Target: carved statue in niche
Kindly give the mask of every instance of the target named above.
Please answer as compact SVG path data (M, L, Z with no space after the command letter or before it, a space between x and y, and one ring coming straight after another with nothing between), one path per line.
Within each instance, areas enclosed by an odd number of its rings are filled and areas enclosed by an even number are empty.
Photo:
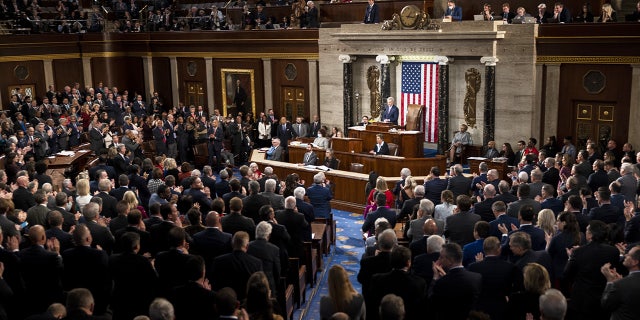
M373 65L368 68L367 73L367 84L370 91L370 102L371 118L375 118L379 117L381 109L381 96L379 86L380 71L377 65Z
M303 0L297 0L299 1L294 1L292 5L292 13L290 17L290 26L291 28L296 29L301 28L301 23L300 19L303 14L306 4L307 3Z
M479 91L481 83L481 76L479 71L474 68L470 68L465 72L466 90L464 101L464 113L465 121L470 127L475 128L476 122L476 110L477 92Z

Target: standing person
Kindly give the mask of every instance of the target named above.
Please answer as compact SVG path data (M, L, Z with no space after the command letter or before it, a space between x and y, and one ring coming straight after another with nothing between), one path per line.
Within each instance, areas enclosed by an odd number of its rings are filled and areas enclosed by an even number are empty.
M313 1L307 1L307 28L319 28L320 26L318 12L318 10Z
M210 143L208 145L208 150L209 156L208 163L211 164L213 163L213 157L216 156L216 163L219 168L222 160L221 151L223 147L224 132L220 126L219 121L220 120L214 119L211 126L207 130L208 135Z
M260 119L258 123L258 146L262 148L267 147L270 145L271 135L271 123L265 114L261 114Z
M377 4L375 4L375 0L368 0L368 5L366 9L363 23L368 24L375 24L379 23L380 20L379 15L379 9Z
M287 121L286 117L281 117L281 118L276 130L277 132L277 136L281 142L284 149L286 149L288 145L288 141L296 136L295 135L295 134L291 124Z
M564 274L564 278L568 281L573 283L570 301L568 306L569 310L569 318L576 319L602 319L606 318L605 313L601 306L600 301L601 295L605 288L607 280L602 274L600 268L607 263L615 267L618 267L619 253L618 249L606 243L606 241L609 230L608 226L602 221L594 220L588 224L585 235L588 244L577 248L568 250L569 258Z
M455 155L461 153L463 148L464 147L472 143L471 136L469 132L467 132L468 126L465 124L461 124L458 132L456 132L452 141L451 146L448 151L449 153L449 163L453 163L455 159Z
M640 309L638 303L640 297L637 289L640 284L640 246L634 246L624 257L623 265L628 269L629 275L623 278L609 263L602 266L601 271L607 280L607 284L602 297L601 302L604 309L612 312L611 319L636 319L640 318Z
M163 127L163 121L159 119L155 121L155 126L153 129L153 137L155 142L156 148L156 154L159 155L165 155L167 154L167 150L166 141L167 141L164 128Z
M237 79L235 84L234 97L234 103L236 107L236 112L238 113L239 112L246 113L247 109L245 103L246 105L247 96L246 91L242 88L240 79Z
M385 106L383 111L380 117L380 120L384 122L389 122L395 125L399 124L398 123L399 114L399 110L397 106L395 106L395 99L392 97L388 97L387 100L387 105Z

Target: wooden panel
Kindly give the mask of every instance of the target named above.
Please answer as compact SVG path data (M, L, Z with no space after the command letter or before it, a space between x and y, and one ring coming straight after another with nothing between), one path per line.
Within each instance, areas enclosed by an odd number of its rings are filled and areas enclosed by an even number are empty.
M66 85L73 86L75 82L79 83L81 88L85 88L84 79L82 61L79 59L57 59L52 61L53 69L54 81L55 89L61 92ZM59 103L63 103L60 100Z
M99 57L91 59L92 79L95 85L102 81L105 86L116 86L121 90L128 90L129 94L129 98L132 102L136 93L146 96L144 88L144 72L141 57L117 57L105 58Z
M170 62L169 58L154 57L152 61L154 78L154 86L156 91L158 91L160 97L165 104L171 104L173 94L171 82L167 78L161 75L168 75L171 73L170 66Z
M222 92L221 73L221 69L235 69L254 70L255 88L255 98L256 114L258 114L262 111L266 111L267 108L271 108L271 106L265 106L264 95L264 78L262 65L262 61L258 59L214 59L213 64L214 90L217 93L214 97L214 102L217 108L222 112ZM247 94L250 94L250 90L244 89L247 90Z
M379 175L388 176L397 176L402 168L406 167L410 169L414 175L427 174L433 166L439 166L443 171L446 165L445 156L439 155L433 158L412 158L389 156L374 156L369 154L357 153L334 151L335 158L340 159L340 170L349 170L350 163L360 163L364 165L364 169L363 173L367 173L371 171L376 171ZM289 146L289 161L292 163L302 163L303 157L307 149L297 146ZM325 156L324 150L320 149L316 149L319 164L323 163Z
M204 103L206 104L207 89L206 78L206 69L205 60L202 58L177 58L178 78L178 88L177 88L179 95L179 101L186 102L185 92L186 90L185 86L187 82L200 82L203 84L204 98L205 96Z
M331 138L331 146L334 151L349 152L357 150L363 150L363 140L355 138Z
M9 100L9 91L8 93L9 86L16 85L34 85L36 95L39 100L44 96L47 90L47 85L45 82L43 66L42 61L22 61L20 62L12 62L0 63L0 87L2 99L3 99L1 107L4 109L8 104ZM25 68L28 72L28 76L21 78L17 76L15 70L20 66Z
M571 65L563 64L561 68L559 93L558 118L563 121L558 121L557 134L558 137L573 136L575 141L576 124L573 107L575 101L593 101L617 106L614 115L614 121L616 128L622 128L619 130L614 130L612 138L617 141L620 146L628 140L628 131L624 129L629 127L629 117L632 68L628 65ZM586 91L583 86L583 77L589 70L597 70L603 73L606 78L606 84L603 90L596 94L591 94Z
M349 137L363 139L363 148L362 152L367 152L373 149L373 147L376 143L376 134L382 134L385 142L398 144L398 150L399 156L415 158L423 157L424 153L423 146L424 138L424 134L420 132L414 133L382 132L370 131L368 127L367 130L362 131L354 130L349 130Z
M468 159L469 166L471 173L480 174L479 169L479 164L484 161L487 165L488 169L496 169L499 174L499 179L507 181L510 181L509 177L506 175L511 172L509 171L507 163L503 162L494 162L489 160L485 161L472 159Z
M286 60L276 59L271 61L273 90L273 108L276 115L281 115L285 114L285 99L282 88L285 87L296 87L302 89L305 93L309 93L309 73L308 62L305 60ZM304 99L304 116L308 121L310 112L310 102L308 99ZM295 73L291 72L295 69Z

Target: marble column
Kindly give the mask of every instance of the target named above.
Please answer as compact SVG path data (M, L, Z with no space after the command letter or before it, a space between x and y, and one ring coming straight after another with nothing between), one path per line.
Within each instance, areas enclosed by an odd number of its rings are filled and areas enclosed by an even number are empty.
M543 99L545 113L544 122L545 133L544 137L552 135L557 135L558 123L559 120L558 115L560 91L560 85L561 63L544 63L545 80L544 95L540 95L542 101Z
M630 106L629 119L638 119L640 116L640 64L632 64L632 78L630 100ZM640 128L635 121L629 121L628 142L636 146L640 145Z
M152 56L143 56L143 68L145 88L145 99L149 99L155 90L154 76L153 73Z
M177 106L179 105L180 95L180 87L178 81L179 77L178 72L177 58L175 57L169 57L170 61L170 77L172 88L178 91L173 93L172 97L173 101L172 100L173 106Z
M215 98L214 85L214 79L212 59L211 57L206 57L205 60L206 85L207 89L207 105L208 111L210 115L214 114L215 106L215 101L214 96Z
M307 60L308 64L308 70L309 74L308 81L309 91L308 96L309 104L310 116L319 112L319 107L318 100L319 96L318 87L318 60Z
M44 73L46 86L53 85L55 84L52 61L54 61L51 59L44 59L43 62ZM58 102L61 103L61 101ZM58 89L60 88L55 88Z
M271 58L262 58L263 68L264 97L264 106L259 106L254 103L256 109L255 116L259 115L260 112L267 112L267 110L273 108L274 103L273 98L273 92L272 69Z
M386 105L386 99L391 96L391 82L390 67L390 61L389 56L385 55L376 55L376 61L380 63L380 72L381 76L380 83L381 88L380 89L382 103L381 107Z
M500 59L490 56L480 58L481 63L485 64L485 95L484 99L485 103L484 108L484 116L483 145L486 145L490 141L495 139L495 73L495 66Z
M343 128L345 136L348 134L348 127L353 125L352 113L353 107L353 66L352 62L356 61L356 57L348 55L341 55L337 58L343 63Z
M89 57L83 57L82 60L83 75L84 85L93 87L94 85L92 78L91 62L91 58Z
M449 63L453 60L445 56L437 57L437 61L439 65L438 94L438 137L437 150L438 154L444 154L449 147L448 135L449 129Z

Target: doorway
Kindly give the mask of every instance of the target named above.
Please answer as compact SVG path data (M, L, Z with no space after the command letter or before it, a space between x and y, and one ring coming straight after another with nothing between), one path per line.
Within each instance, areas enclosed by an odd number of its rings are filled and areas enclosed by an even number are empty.
M283 99L284 112L283 113L287 118L293 122L296 117L303 117L308 120L308 115L306 111L305 102L306 97L305 93L305 89L301 87L282 87Z
M204 106L205 102L205 92L203 82L185 82L185 86L186 90L185 95L185 103L187 106L191 105L200 106L200 105Z
M608 139L614 139L619 142L626 142L627 136L625 130L621 130L614 125L617 109L616 103L612 102L592 101L576 101L574 104L574 115L575 127L574 136L576 139L576 146L578 150L586 149L587 140L590 139L599 146L599 150L606 150Z

